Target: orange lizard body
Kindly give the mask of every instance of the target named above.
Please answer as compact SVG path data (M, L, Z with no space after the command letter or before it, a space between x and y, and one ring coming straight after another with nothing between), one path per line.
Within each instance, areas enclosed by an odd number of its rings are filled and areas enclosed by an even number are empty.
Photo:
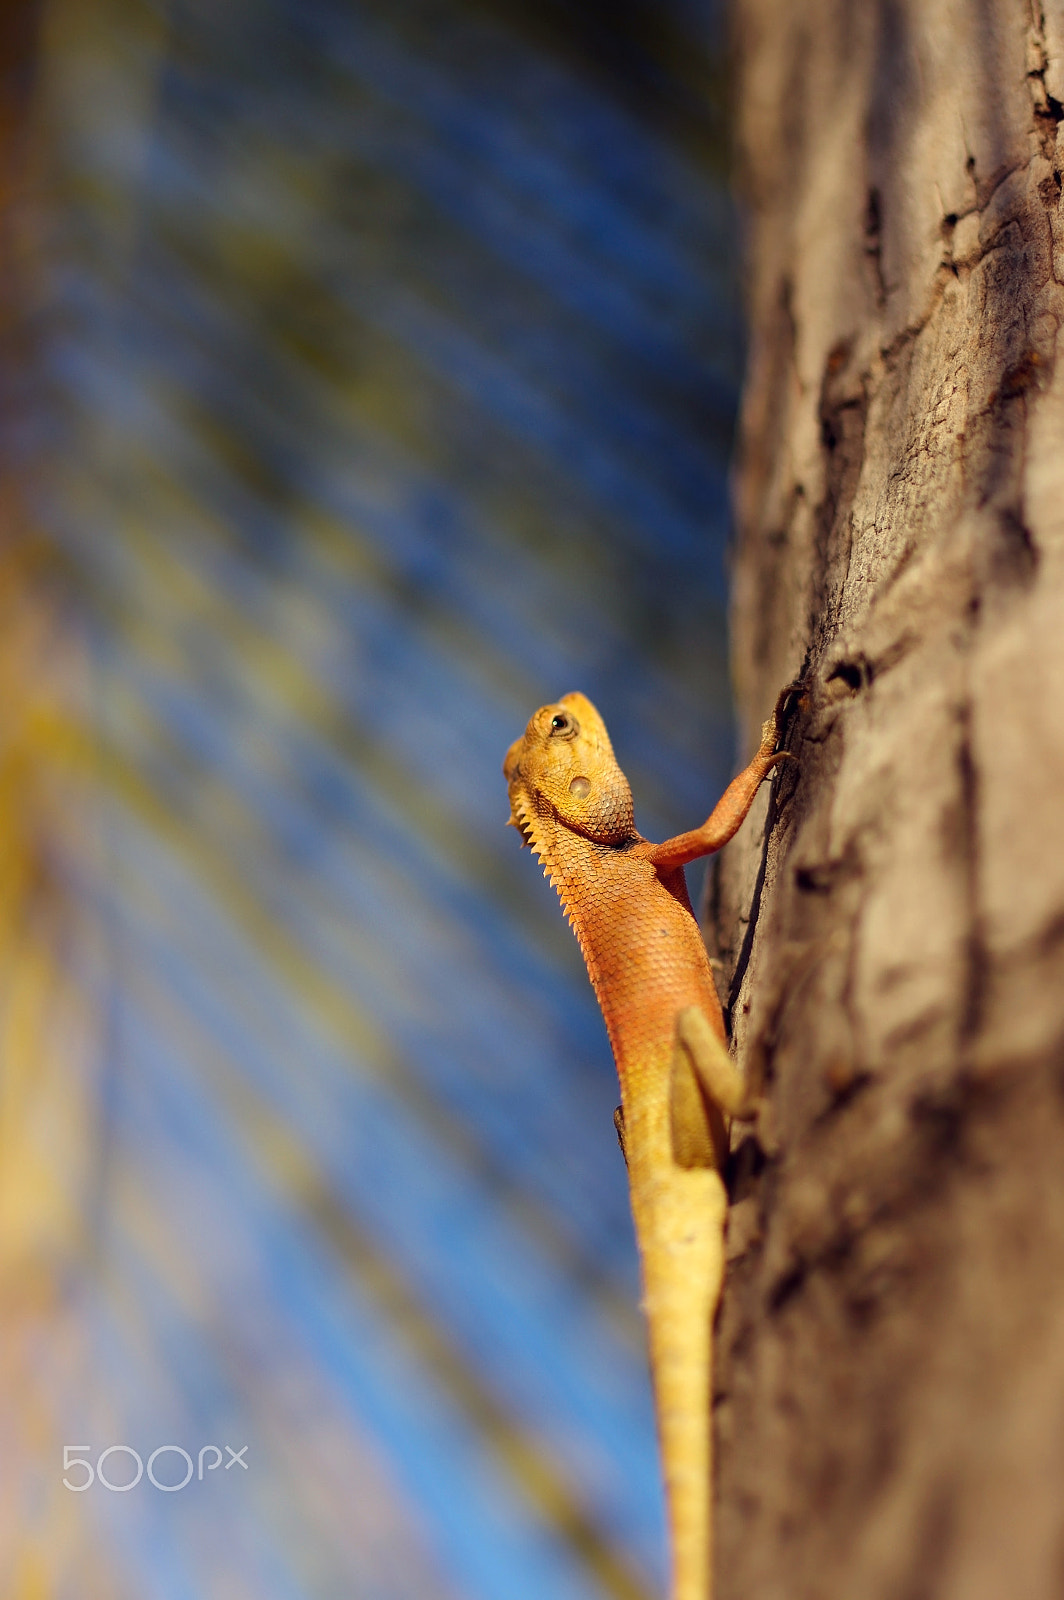
M711 1331L723 1279L727 1196L720 1173L727 1150L726 1116L750 1115L753 1102L728 1053L723 1017L700 931L692 911L682 866L721 847L738 830L766 773L785 755L775 751L786 690L763 728L759 753L729 787L704 826L655 846L635 830L630 788L615 759L603 721L587 697L575 692L537 711L504 760L513 822L541 861L574 927L605 1021L620 1080L618 1127L628 1167L632 1208L640 1255L654 1392L669 1516L673 1600L709 1600L711 1553Z

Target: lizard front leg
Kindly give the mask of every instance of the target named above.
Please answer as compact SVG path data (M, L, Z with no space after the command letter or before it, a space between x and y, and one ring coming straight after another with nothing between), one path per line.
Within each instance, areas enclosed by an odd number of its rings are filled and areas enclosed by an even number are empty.
M763 723L759 748L746 768L732 781L707 820L700 827L658 844L644 842L637 847L638 852L664 873L716 852L733 837L747 815L762 781L773 768L784 761L797 759L791 752L777 749L785 709L790 698L804 687L796 680L780 692L772 716Z

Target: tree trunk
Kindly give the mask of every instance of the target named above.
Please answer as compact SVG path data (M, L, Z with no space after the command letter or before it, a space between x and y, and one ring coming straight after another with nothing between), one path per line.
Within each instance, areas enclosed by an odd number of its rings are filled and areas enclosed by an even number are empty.
M735 678L749 739L783 683L802 672L807 683L788 736L801 765L783 767L755 825L727 851L713 888L741 1060L765 1069L770 1103L761 1156L749 1142L739 1154L717 1378L719 1600L1057 1600L1064 1591L1064 362L1057 359L1064 304L1064 3L1060 0L737 0L740 147L751 219L747 250L752 346L741 424L733 617Z

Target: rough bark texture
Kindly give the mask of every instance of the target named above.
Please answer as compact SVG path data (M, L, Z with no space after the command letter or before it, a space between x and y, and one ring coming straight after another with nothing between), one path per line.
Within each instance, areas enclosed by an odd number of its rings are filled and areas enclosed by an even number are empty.
M736 682L750 739L780 684L804 669L809 685L789 733L801 768L784 770L765 805L769 827L730 846L715 885L719 928L732 931L732 1016L742 1058L765 1063L771 1102L768 1160L740 1150L717 1378L719 1599L1059 1600L1064 1584L1064 369L1059 349L1064 311L1064 0L738 0L740 139L750 213L748 268L752 346L741 428L733 624Z

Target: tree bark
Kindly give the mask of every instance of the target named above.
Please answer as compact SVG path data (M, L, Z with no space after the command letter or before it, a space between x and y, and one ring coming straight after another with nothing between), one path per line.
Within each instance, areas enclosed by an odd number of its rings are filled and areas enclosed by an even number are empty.
M737 0L739 140L750 220L747 254L752 346L740 428L733 603L734 676L748 740L789 677L807 679L788 737L800 765L781 768L756 826L729 846L713 887L740 1059L766 1072L770 1105L761 1143L739 1149L716 1383L719 1599L1057 1600L1064 1591L1064 362L1057 359L1064 309L1064 2L1058 0Z

